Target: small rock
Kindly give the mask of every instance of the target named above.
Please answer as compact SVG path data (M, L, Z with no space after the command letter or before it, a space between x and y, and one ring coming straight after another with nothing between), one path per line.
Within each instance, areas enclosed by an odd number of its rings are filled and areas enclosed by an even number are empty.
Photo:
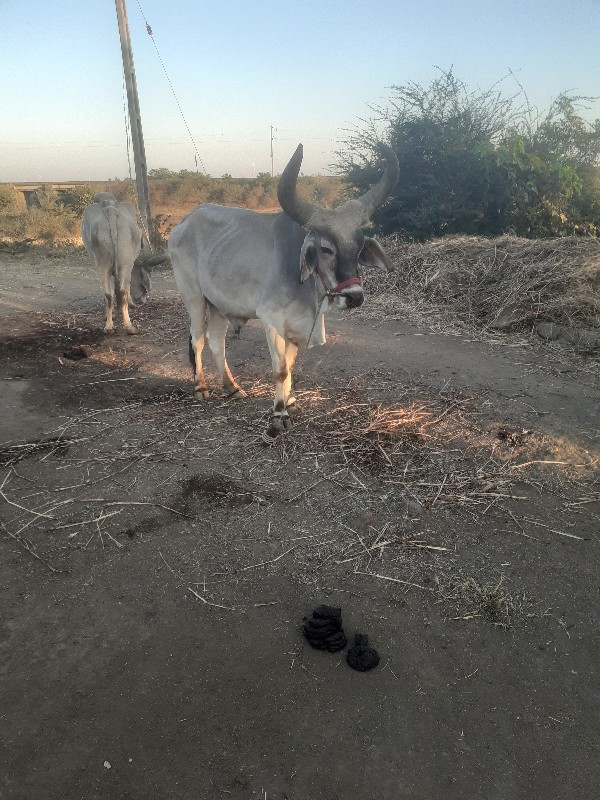
M423 507L418 501L408 500L406 502L406 508L407 514L413 517L420 517L423 513Z
M567 327L561 327L560 334L560 338L573 345L592 349L600 346L600 331L589 330L581 328Z
M491 329L506 330L516 324L520 323L527 315L527 311L519 303L512 303L508 305L488 324Z
M561 334L561 326L558 325L552 322L543 322L535 325L535 332L542 338L546 340L553 341L557 340Z

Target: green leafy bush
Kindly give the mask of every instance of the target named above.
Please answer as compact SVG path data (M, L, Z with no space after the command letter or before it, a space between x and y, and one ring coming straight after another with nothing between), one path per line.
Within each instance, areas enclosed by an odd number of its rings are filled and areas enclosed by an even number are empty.
M418 240L450 234L493 235L509 232L530 238L574 234L595 235L600 224L600 190L599 186L600 120L590 125L578 113L584 98L561 93L545 116L538 119L526 103L518 105L519 97L504 97L497 87L489 90L471 89L450 71L441 73L428 87L413 83L394 87L388 108L374 109L376 116L349 137L338 157L338 166L353 192L363 192L378 179L381 167L376 143L383 137L394 148L400 164L400 180L390 201L373 215L375 224L385 233L401 231L405 236Z
M93 202L96 193L89 184L77 185L70 189L63 191L60 196L60 203L69 211L80 217L82 216L87 206Z

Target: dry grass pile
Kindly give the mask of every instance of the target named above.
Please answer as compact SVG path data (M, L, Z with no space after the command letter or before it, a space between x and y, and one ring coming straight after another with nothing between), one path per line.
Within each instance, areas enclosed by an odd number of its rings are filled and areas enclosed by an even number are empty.
M427 435L427 428L436 423L433 414L423 406L410 402L405 406L396 406L374 402L342 403L321 414L317 413L311 421L309 428L309 446L324 453L340 453L347 462L373 473L393 467L397 460L409 454Z
M307 458L339 467L336 479L324 476L324 480L365 489L378 484L391 494L399 492L424 507L449 505L478 510L514 497L511 488L515 480L511 465L494 458L489 445L482 442L482 433L474 423L468 410L469 400L442 395L423 402L413 391L405 390L400 402L383 401L378 397L380 386L366 386L364 379L356 379L323 397L320 393L298 392L298 397L304 412L290 433L279 442L282 460ZM366 400L354 403L359 388ZM369 375L369 384L376 381Z
M458 616L452 618L456 620L467 620L479 617L487 618L494 625L505 628L511 627L515 616L530 617L535 615L533 604L524 593L513 593L507 590L503 584L503 576L492 582L478 582L472 578L458 579L445 586L437 586L440 598L437 602L446 602L455 606Z
M475 237L450 237L421 244L409 244L391 235L384 244L396 271L384 276L380 271L368 271L366 286L368 301L365 305L365 313L378 317L389 317L402 313L407 303L419 305L424 299L428 304L451 309L462 321L479 326L503 329L530 328L536 323L544 321L577 328L600 328L600 244L599 240L571 237L549 240L531 240L508 236L491 239Z

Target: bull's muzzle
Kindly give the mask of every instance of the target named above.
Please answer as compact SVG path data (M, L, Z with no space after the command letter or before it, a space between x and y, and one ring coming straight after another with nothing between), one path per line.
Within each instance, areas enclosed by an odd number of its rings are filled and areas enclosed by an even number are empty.
M353 288L338 294L335 298L335 305L341 309L351 309L360 307L364 301L364 294L362 288L358 287L351 287Z
M347 308L355 308L359 307L363 304L364 300L364 294L361 289L361 291L347 295L346 296Z

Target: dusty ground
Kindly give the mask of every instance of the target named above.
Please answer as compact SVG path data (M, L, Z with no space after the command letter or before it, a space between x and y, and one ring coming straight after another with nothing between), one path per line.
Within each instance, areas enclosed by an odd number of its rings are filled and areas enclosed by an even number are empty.
M186 319L170 272L157 274L151 303L132 315L143 331L138 337L101 337L102 314L95 270L84 256L57 257L0 255L0 312L2 316L0 454L1 581L0 668L0 797L9 800L118 798L346 800L350 798L544 799L594 798L599 781L599 589L598 378L592 371L549 349L490 345L398 321L374 322L359 316L329 320L330 342L299 357L296 388L304 410L290 436L268 451L259 443L271 392L267 349L260 328L251 324L229 345L230 365L252 395L245 403L225 403L217 391L206 404L193 404L186 354ZM341 606L346 633L365 632L382 657L378 668L364 675L349 669L344 655L313 651L301 638L302 617L321 601ZM83 344L90 358L70 362L62 352Z

